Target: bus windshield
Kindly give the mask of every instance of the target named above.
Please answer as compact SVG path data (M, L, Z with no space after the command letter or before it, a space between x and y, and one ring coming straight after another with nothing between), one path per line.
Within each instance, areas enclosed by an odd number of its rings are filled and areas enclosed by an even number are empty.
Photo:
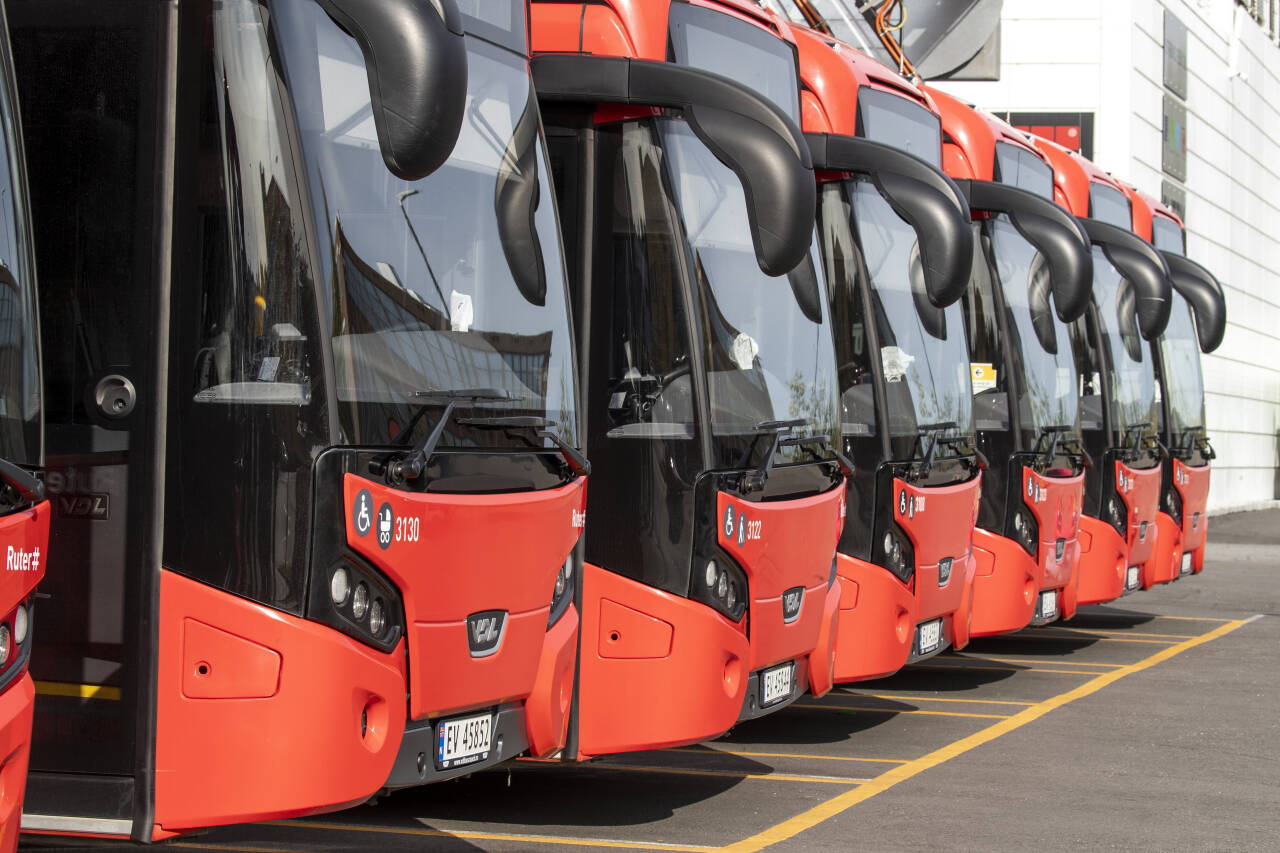
M1189 303L1175 290L1172 295L1172 307L1169 322L1160 340L1162 359L1162 388L1167 397L1170 416L1170 431L1176 442L1185 431L1201 428L1204 424L1204 392L1199 345Z
M1114 393L1113 408L1118 439L1123 439L1130 428L1140 425L1147 426L1143 434L1154 431L1156 422L1153 366L1139 332L1135 310L1136 296L1130 282L1121 276L1098 246L1093 248L1093 297L1098 307L1099 331L1110 357L1111 385Z
M1022 428L1028 442L1034 444L1046 429L1067 428L1070 433L1078 433L1077 412L1078 402L1076 369L1066 327L1055 315L1051 300L1048 268L1043 258L1031 244L1019 234L1007 216L1002 214L991 220L991 237L996 269L1005 297L1014 368L1019 377L1018 403Z
M915 438L921 426L952 421L962 433L972 432L972 396L963 319L959 302L942 309L934 307L926 295L917 234L895 211L870 181L859 179L825 185L822 200L822 227L829 236L835 230L855 229L871 291L870 298L879 341L881 371L885 381L886 416L890 436ZM846 420L866 423L862 432L874 427L874 419L866 416L871 397L859 388L861 375L870 365L854 364L840 373ZM828 246L842 243L828 237ZM839 330L843 336L855 330ZM866 347L860 344L853 349L860 351ZM865 411L855 417L859 406Z
M312 1L287 0L273 5L312 205L321 290L329 295L328 318L338 416L348 441L374 445L404 442L414 426L422 429L423 392L492 387L508 393L509 400L484 404L487 415L519 413L546 417L566 440L574 442L576 406L564 269L538 114L524 56L468 34L468 94L462 129L449 161L435 173L414 183L394 177L384 165L377 141L364 61L358 45ZM527 437L453 427L441 443L463 446L509 442L527 446Z
M16 131L15 118L7 81L11 76L11 69L5 67L6 80L0 80L0 235L0 458L18 464L36 466L41 464L41 383L33 270L29 258L30 247L25 214L25 195L14 141Z
M803 419L793 434L824 434L836 441L837 405L834 350L827 322L824 287L818 270L816 244L807 259L789 275L772 278L760 270L752 244L744 191L738 178L694 134L684 121L663 119L660 130L670 179L688 247L700 316L697 321L701 334L710 394L711 424L720 465L740 467L746 451L768 422ZM779 451L778 462L797 455L789 450Z

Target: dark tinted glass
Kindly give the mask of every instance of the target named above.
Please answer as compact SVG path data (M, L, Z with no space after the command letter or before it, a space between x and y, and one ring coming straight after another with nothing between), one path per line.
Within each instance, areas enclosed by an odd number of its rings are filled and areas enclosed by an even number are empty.
M724 13L684 3L671 3L669 30L675 60L681 64L719 74L750 88L771 100L799 124L799 79L794 48L774 33Z
M1104 184L1090 183L1090 217L1114 225L1125 230L1132 230L1132 215L1129 201L1120 190Z
M523 57L474 38L468 38L468 93L462 129L448 163L427 178L409 183L388 173L377 146L363 57L357 45L310 0L283 0L274 4L315 225L328 328L322 331L332 349L337 414L345 442L363 445L407 444L434 426L417 391L478 388L504 389L513 399L476 408L489 415L522 413L551 419L567 441L575 441L576 404L565 280L553 200L537 110ZM441 446L529 447L527 434L463 427L454 420ZM443 401L429 403L432 414L443 408Z
M175 211L175 277L184 287L175 288L172 312L175 395L170 404L170 462L167 470L165 564L171 568L249 598L294 612L302 611L311 517L312 471L314 456L332 440L316 293L307 229L305 190L297 180L302 168L291 142L291 106L277 72L267 22L258 3L247 0L226 0L204 5L199 37L181 45L199 56L179 82L181 102L188 104L179 132L192 146L181 151ZM278 33L284 22L271 20Z
M36 324L35 277L30 254L31 249L27 218L27 200L24 196L15 140L18 126L10 94L12 71L6 63L0 86L0 457L18 464L34 466L41 464L41 380L38 350L39 338Z
M1174 221L1163 216L1154 215L1152 223L1153 243L1157 249L1180 255L1185 254L1183 229Z
M858 97L858 133L872 140L893 146L941 168L941 134L940 119L926 108L906 98L887 92L861 87Z
M1099 309L1100 334L1109 353L1115 425L1121 436L1132 427L1150 425L1153 432L1156 419L1153 365L1136 325L1136 295L1131 284L1121 276L1098 246L1093 247L1093 297Z
M1200 350L1190 306L1178 292L1174 290L1172 308L1169 323L1160 340L1163 367L1162 376L1163 393L1167 394L1171 420L1170 429L1176 443L1185 430L1202 427L1204 423L1204 389L1200 358Z
M1078 402L1075 366L1065 325L1054 314L1048 279L1049 271L1043 258L1029 242L1019 234L1006 215L999 215L992 223L991 237L995 262L1010 319L1008 327L1012 341L1011 355L1020 374L1019 410L1028 445L1033 444L1044 427L1076 426Z
M996 144L996 154L997 180L1002 183L1013 185L1049 199L1053 199L1053 172L1045 161L1034 152L1013 144L999 141Z
M881 369L887 387L886 402L890 437L916 438L919 426L951 421L966 434L972 430L972 391L961 307L958 303L941 310L931 305L926 294L916 232L892 208L870 181L850 182L858 235L872 287L872 299L879 331Z
M818 276L816 244L809 261L790 276L769 277L761 271L751 242L744 191L737 176L706 147L683 121L665 120L660 125L671 180L689 248L702 315L697 321L705 333L703 341L710 397L712 431L722 467L740 467L759 443L760 423L801 418L807 422L796 434L837 435L838 416L834 350L825 314L825 290ZM807 458L811 445L779 449L777 462ZM816 317L804 314L797 288L811 286Z

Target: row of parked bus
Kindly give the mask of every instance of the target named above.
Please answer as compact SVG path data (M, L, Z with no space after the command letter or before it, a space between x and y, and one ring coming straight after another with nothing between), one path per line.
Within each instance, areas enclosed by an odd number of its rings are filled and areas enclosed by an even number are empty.
M569 760L698 742L840 683L875 678L978 637L1041 624L1203 568L1209 464L1199 355L1220 343L1226 319L1221 285L1186 255L1176 214L1073 154L908 78L834 37L860 16L834 2L711 0L118 0L8 0L0 110L0 278L5 328L0 412L6 569L0 577L0 849L13 849L19 831L155 841L203 827L337 810L383 791L453 778L524 754Z

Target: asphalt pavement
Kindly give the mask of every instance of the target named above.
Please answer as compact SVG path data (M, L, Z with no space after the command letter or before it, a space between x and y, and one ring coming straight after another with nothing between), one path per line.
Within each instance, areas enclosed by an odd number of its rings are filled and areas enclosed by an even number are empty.
M726 851L872 850L877 851L1280 850L1280 583L1280 509L1213 518L1205 572L1106 605L1084 608L1075 620L986 640L916 665L889 679L841 687L822 699L807 698L701 746L609 758L586 765L520 761L461 780L396 793L355 809L314 818L226 828L165 843L163 848L241 851L579 851L583 850ZM63 849L59 842L25 837L24 849Z

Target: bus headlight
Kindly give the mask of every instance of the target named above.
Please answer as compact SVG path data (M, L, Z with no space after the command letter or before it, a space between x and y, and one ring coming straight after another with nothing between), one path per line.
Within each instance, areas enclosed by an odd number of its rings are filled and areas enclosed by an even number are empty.
M353 595L351 607L352 616L358 621L364 619L369 606L369 596L368 587L363 583L359 583L356 588Z
M15 613L14 620L13 637L16 644L20 645L26 641L29 627L29 619L27 610L25 605L19 605Z
M1019 507L1015 512L1013 521L1015 537L1024 550L1034 559L1039 555L1037 547L1039 535L1038 528L1038 523L1032 514Z
M341 606L345 603L350 593L350 580L349 575L345 567L339 566L334 571L331 576L329 586L331 599L335 605Z

